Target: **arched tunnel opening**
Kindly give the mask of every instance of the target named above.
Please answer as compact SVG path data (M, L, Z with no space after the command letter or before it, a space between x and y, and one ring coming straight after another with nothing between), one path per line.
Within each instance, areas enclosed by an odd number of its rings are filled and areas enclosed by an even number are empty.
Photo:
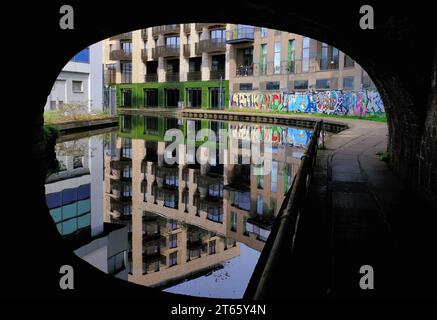
M151 12L133 13L128 17L121 17L108 23L102 21L100 30L90 35L83 29L74 31L62 50L41 58L53 61L55 66L44 77L46 91L38 95L39 101L45 101L66 58L97 41L127 31L177 23L187 24L200 19L209 23L222 23L221 18L226 15L228 23L242 23L306 36L328 46L327 52L336 48L359 64L373 81L383 102L388 127L387 148L390 168L396 179L379 183L376 170L374 180L365 181L366 187L379 185L382 199L372 194L378 209L386 214L383 218L391 230L380 238L378 230L366 229L379 235L361 238L390 243L385 249L375 253L382 273L389 278L375 297L399 297L431 296L434 279L429 255L435 247L435 236L432 228L435 217L437 178L437 155L436 41L425 36L428 25L422 11L413 8L406 16L406 7L400 6L388 9L374 5L378 18L374 30L362 30L359 25L359 6L347 5L350 15L334 12L327 4L312 13L303 5L294 5L291 9L250 0L243 4L234 4L235 9L230 11L223 9L199 15L182 5L177 5L179 14L156 16ZM89 275L96 285L91 291L78 290L78 294L92 294L110 295L105 288L116 288L133 297L139 294L171 299L171 295L110 279L73 255L67 244L62 242L49 214L46 202L46 157L42 131L44 102L29 111L29 122L33 140L32 163L29 167L32 178L30 184L32 203L45 215L31 218L52 226L44 239L39 239L41 246L53 247L56 257L46 257L57 262L69 261ZM321 263L326 268L314 277L319 268L313 264L299 282L296 276L289 278L293 290L279 288L275 285L269 291L270 297L304 297L343 298L352 292L354 296L367 298L373 295L349 288L349 281L337 283L339 293L332 295L324 291L332 288L332 283L307 285L308 278L321 282L338 277L350 277L354 283L359 283L360 273L348 275L349 270L338 268L347 275L328 276L335 268L328 260L333 248L324 247L314 250L321 255L315 260L308 251L314 249L313 242L321 243L328 238L315 233L324 227L315 217L304 218L303 237L311 244L298 246L297 255L303 262L294 267L280 267L280 272L304 273L308 263ZM169 87L159 99L151 87L144 95L144 101L164 100L169 105L177 106L180 97ZM148 164L155 174L163 174L165 178L156 182L148 181L151 192L174 182L171 178L172 167L159 170ZM120 162L125 161L124 154L135 147L122 134L114 143L121 154ZM338 192L327 195L334 197L349 191L332 184L333 176L328 172L328 180L324 186ZM404 264L398 271L394 262L386 263L380 256L385 250L393 252L393 261ZM188 234L190 244L194 249L202 236L192 228ZM147 119L142 126L151 133L159 129L155 119ZM126 129L140 121L132 117L121 115L121 131L126 121ZM198 91L189 89L186 94L195 105L201 104ZM402 193L381 191L394 183L402 183ZM76 23L92 27L86 18L98 13L92 9ZM397 277L408 270L415 274L403 283L397 283ZM208 92L208 103L220 104L221 95ZM121 89L117 101L132 100L128 92ZM193 59L193 77L198 77L202 67ZM57 278L42 266L37 270L48 279ZM180 72L179 66L170 65L165 76ZM154 221L156 228L165 227L153 217L143 217L141 221ZM358 240L354 245L365 253L368 248ZM349 221L347 232L360 232L360 228L353 229L353 221ZM343 201L362 203L353 196L339 199ZM161 148L152 143L143 146L147 151ZM53 36L58 40L67 36L61 30ZM164 194L162 201L170 206L174 202ZM86 287L86 279L77 279L79 287ZM236 177L244 176L240 168L234 168ZM345 247L356 237L347 235ZM336 207L325 214L336 217ZM281 278L277 277L271 282L279 285ZM364 157L357 161L363 170ZM178 126L173 124L166 120L165 127ZM369 250L378 247L378 243L372 243ZM199 189L199 198L200 204L203 190ZM348 250L333 251L340 255ZM161 68L150 64L150 70ZM159 163L159 157L148 162ZM110 14L104 10L97 15ZM216 59L215 64L221 65L220 59ZM305 212L319 209L310 207ZM345 262L339 258L338 266ZM409 199L399 199L399 194ZM151 241L160 241L152 236ZM68 292L59 293L68 297ZM215 250L208 246L205 250ZM404 285L402 292L397 291ZM326 200L335 203L335 199ZM245 69L240 72L251 72Z

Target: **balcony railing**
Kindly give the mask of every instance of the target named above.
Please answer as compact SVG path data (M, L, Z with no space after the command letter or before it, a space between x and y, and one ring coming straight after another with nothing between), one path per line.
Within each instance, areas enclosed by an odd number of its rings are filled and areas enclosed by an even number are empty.
M237 67L236 70L236 76L239 77L252 76L253 74L253 64L251 65L242 65Z
M148 50L144 48L144 49L141 50L141 54L142 60L147 61L148 57Z
M184 57L190 57L191 53L191 49L190 46L191 48L190 44L184 44L183 49L183 53Z
M195 25L196 31L201 31L204 27L209 28L215 26L220 26L222 27L226 25L227 24L219 23L196 23L196 27Z
M232 44L248 42L253 42L254 40L254 30L255 28L251 26L239 26L241 27L236 27L226 32L227 36L227 43Z
M124 33L123 33L110 37L110 40L127 40L132 39L132 32L126 32Z
M180 76L181 75L177 72L166 72L166 81L169 82L179 82Z
M142 28L141 33L143 40L147 40L148 38L148 31L147 29L143 29Z
M222 52L226 50L226 39L224 38L214 38L212 39L208 39L199 41L196 45L196 55L200 55L203 53Z
M278 75L297 74L304 73L317 72L331 70L338 70L338 63L331 63L327 64L324 59L316 58L310 58L306 59L303 59L287 61L281 61L278 63L273 62L261 63L253 63L253 76L265 76Z
M225 79L225 70L211 70L210 73L210 80L216 80Z
M190 81L198 81L202 80L202 72L200 71L192 71L187 73L187 80Z
M158 82L158 74L154 73L150 73L152 74L146 74L145 77L145 82Z
M179 57L180 53L180 47L175 45L174 46L166 45L164 46L156 46L158 47L152 49L152 57L153 59L157 59L160 57Z
M118 49L116 50L112 50L110 53L110 60L131 60L132 58L132 52L123 50L124 49Z
M152 32L153 36L157 36L162 34L173 33L179 33L180 31L180 24L174 24L170 25L167 25L154 27L152 28Z
M187 23L189 24L184 24L183 27L183 31L186 33L190 33L191 31L191 24Z

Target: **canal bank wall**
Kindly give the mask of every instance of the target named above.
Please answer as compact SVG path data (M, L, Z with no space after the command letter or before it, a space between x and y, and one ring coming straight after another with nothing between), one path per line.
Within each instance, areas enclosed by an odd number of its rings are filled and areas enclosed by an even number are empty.
M49 124L55 127L59 130L61 134L66 134L85 131L94 130L107 127L116 126L118 125L118 117L110 117L98 119L86 120L77 120L57 123Z

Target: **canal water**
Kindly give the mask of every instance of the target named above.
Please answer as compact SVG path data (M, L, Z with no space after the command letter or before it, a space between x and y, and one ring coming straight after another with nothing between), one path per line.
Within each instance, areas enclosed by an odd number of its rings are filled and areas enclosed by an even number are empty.
M309 143L312 130L293 127L225 121L194 120L165 117L120 115L119 126L104 133L91 133L79 136L61 136L56 146L57 165L46 180L46 201L57 229L78 256L102 271L124 280L171 293L205 297L234 298L242 297L270 232L272 225L300 163L300 158ZM202 128L214 135L208 135L209 144L190 132L200 133ZM179 141L174 137L167 141L166 136L169 132L179 132ZM176 163L171 163L172 156Z

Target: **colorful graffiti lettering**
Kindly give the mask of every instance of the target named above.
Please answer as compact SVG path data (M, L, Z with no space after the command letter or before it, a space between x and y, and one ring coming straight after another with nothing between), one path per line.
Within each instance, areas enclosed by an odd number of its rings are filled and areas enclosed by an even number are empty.
M340 115L354 115L381 114L385 112L384 106L381 97L377 91L339 91L333 90L331 91L296 93L262 93L258 92L254 93L233 93L231 100L231 108L250 109L274 111L335 114Z

